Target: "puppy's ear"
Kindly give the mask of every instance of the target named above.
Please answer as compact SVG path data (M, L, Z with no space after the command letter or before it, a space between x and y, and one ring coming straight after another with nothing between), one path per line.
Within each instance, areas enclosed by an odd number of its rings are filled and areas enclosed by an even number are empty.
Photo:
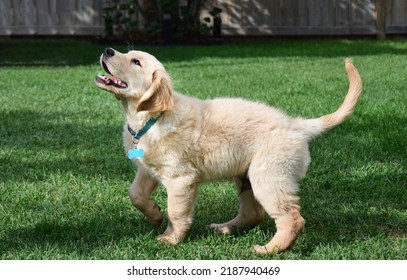
M138 102L137 111L142 111L159 112L166 111L172 108L173 104L173 96L171 79L165 71L161 70L155 70L152 76L152 84L149 89L145 92Z

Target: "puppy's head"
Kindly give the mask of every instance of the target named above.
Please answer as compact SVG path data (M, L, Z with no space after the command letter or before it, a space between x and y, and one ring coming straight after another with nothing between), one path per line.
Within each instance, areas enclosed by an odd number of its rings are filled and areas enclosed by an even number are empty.
M101 56L100 61L101 67L110 75L97 75L95 79L96 85L100 88L113 93L117 99L132 99L137 101L137 111L145 111L156 112L170 110L173 104L173 96L171 79L160 62L153 56L147 53L139 51L131 51L125 54L119 52L111 48L106 48Z

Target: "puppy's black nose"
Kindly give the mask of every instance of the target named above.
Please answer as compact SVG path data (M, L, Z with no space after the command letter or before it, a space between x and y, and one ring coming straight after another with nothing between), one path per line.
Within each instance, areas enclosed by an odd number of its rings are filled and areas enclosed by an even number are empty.
M114 56L115 52L112 48L106 48L104 51L105 56L110 57Z

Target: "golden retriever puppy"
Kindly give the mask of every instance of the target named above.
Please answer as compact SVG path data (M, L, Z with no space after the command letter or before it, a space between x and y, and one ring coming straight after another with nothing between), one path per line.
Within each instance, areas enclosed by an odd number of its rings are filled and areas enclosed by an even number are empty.
M98 87L112 93L121 101L125 118L123 137L125 150L137 166L137 174L129 190L131 201L147 218L154 225L160 225L163 220L163 215L151 196L160 183L166 188L168 195L167 209L169 221L167 229L158 238L162 243L177 244L184 238L193 221L194 208L199 183L220 179L233 178L236 182L240 205L239 212L235 218L223 224L212 224L211 228L227 234L234 228L244 226L254 226L260 223L266 213L274 219L277 231L270 242L263 246L257 245L253 248L259 253L267 253L272 254L286 250L292 246L304 225L304 220L300 214L299 198L297 195L299 188L298 182L305 177L310 160L308 141L344 121L353 111L362 90L361 78L350 60L346 58L345 65L350 85L344 102L336 112L314 119L291 118L277 109L262 104L241 99L223 98L211 100L201 100L176 93L173 89L171 79L162 64L152 55L139 51L131 51L125 54L108 47L101 56L100 63L108 75L98 75L95 80Z

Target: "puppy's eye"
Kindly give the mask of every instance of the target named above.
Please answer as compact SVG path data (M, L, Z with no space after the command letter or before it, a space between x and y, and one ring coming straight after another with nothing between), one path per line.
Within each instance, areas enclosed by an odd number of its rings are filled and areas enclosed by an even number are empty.
M141 66L141 65L140 61L136 59L132 59L132 63L136 65Z

